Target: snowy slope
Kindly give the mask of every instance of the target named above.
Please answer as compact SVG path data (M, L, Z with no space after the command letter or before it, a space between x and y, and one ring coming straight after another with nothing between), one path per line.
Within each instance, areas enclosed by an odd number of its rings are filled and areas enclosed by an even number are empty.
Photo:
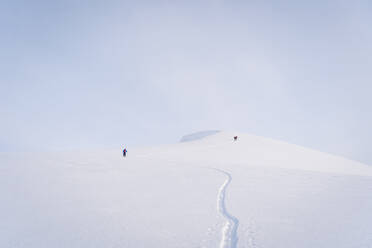
M220 132L184 143L135 150L129 149L128 158L123 158L120 151L104 151L85 153L26 154L20 155L0 154L0 247L276 247L372 247L372 168L363 164L301 147L251 135L240 134L237 142L232 141L233 133Z

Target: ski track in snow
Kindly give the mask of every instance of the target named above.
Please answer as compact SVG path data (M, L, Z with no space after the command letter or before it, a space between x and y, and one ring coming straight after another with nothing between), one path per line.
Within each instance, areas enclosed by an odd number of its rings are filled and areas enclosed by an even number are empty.
M217 197L217 207L218 211L226 220L226 221L223 226L222 231L222 237L219 248L236 248L237 246L238 239L237 235L237 231L239 223L239 220L228 212L226 208L225 203L226 190L232 179L231 175L227 172L222 170L216 169L215 170L220 172L227 176L227 178L220 188Z

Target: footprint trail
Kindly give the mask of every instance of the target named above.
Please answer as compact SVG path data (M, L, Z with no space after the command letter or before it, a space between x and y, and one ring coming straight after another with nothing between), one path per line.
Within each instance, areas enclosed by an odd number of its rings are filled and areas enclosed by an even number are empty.
M217 197L217 209L220 214L225 218L225 222L222 229L222 236L219 248L236 248L237 246L238 239L237 235L237 231L239 223L239 220L235 217L233 216L227 211L225 203L226 194L226 190L232 179L231 175L227 172L222 170L216 169L214 169L222 173L227 177L225 181L221 186L219 189Z

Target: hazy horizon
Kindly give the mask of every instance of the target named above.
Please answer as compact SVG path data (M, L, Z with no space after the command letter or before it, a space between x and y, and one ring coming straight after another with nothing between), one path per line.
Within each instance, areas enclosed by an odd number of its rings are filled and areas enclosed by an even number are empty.
M259 1L135 1L64 1L54 2L38 0L30 2L5 0L0 5L0 50L2 57L0 64L0 152L37 151L54 151L80 149L97 149L127 146L128 147L178 142L183 135L204 130L229 130L273 138L372 164L370 149L372 136L371 97L372 59L371 3L364 1L270 1L263 3Z

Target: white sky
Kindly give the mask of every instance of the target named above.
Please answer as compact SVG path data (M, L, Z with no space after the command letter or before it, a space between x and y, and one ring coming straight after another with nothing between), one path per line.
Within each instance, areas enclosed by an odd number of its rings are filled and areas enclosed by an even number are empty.
M129 149L134 146L177 142L180 136L195 131L210 129L234 130L273 138L314 148L372 164L371 143L372 135L371 98L372 58L371 3L367 1L247 1L34 1L5 1L0 2L0 114L0 151L42 151L47 150L120 148L125 144Z

